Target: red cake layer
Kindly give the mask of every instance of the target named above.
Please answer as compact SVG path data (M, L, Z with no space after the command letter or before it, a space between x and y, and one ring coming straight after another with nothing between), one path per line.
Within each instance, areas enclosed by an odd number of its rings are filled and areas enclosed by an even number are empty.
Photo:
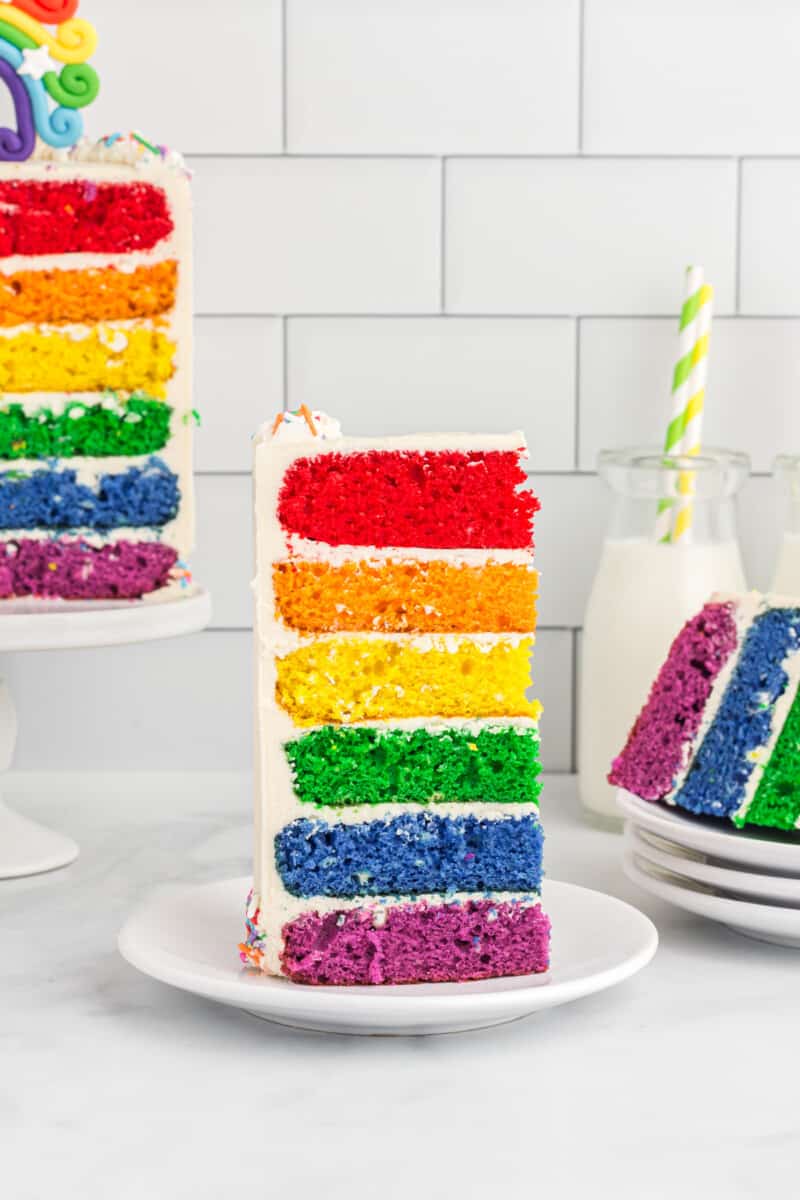
M171 233L174 227L164 191L146 182L116 183L97 183L88 180L67 182L10 180L0 182L0 256L54 254L82 252L116 253L150 249Z
M286 532L329 544L443 548L526 548L532 545L533 516L540 504L532 492L519 490L526 480L517 451L449 451L415 452L375 450L345 454L336 452L295 460L286 471L279 497L278 516Z

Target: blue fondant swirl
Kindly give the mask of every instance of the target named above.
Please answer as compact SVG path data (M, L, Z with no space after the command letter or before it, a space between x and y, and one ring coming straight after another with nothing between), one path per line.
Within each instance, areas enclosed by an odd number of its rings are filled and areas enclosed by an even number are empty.
M0 38L0 57L12 67L25 87L31 104L36 131L45 142L55 148L64 148L75 144L82 134L84 126L82 114L75 109L58 106L50 112L48 96L44 83L27 75L19 75L19 68L23 62L22 52L4 38Z

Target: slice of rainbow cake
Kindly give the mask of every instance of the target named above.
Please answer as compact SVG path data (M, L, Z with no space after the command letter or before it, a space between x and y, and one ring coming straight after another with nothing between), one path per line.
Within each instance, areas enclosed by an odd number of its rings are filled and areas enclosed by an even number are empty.
M614 762L608 781L641 798L673 804L693 813L731 819L737 826L754 825L789 830L800 829L800 601L752 593L738 596L717 595L679 632L622 752Z
M0 162L0 598L40 597L70 600L121 600L156 594L159 599L189 580L184 564L193 542L191 363L191 208L188 178L180 156L146 142L138 135L113 135L95 144L83 140L70 149L56 150L41 145L27 162Z
M257 751L255 876L241 958L252 966L308 984L365 984L455 981L546 971L550 925L541 908L542 832L539 820L538 702L527 699L538 578L533 566L533 517L539 503L524 485L525 436L425 435L381 439L343 438L332 418L303 409L260 431L255 446Z

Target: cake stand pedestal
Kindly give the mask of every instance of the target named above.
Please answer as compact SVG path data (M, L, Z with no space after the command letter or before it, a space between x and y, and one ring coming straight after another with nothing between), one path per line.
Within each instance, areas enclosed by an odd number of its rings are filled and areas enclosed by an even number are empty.
M4 601L0 613L0 652L87 648L150 641L199 631L209 623L211 612L210 596L205 590L197 589L192 594L169 601L89 603L54 601ZM0 794L0 880L42 873L68 865L77 857L80 848L71 838L48 829L16 813L5 804ZM7 771L11 766L17 735L17 717L12 695L5 681L0 680L0 771Z

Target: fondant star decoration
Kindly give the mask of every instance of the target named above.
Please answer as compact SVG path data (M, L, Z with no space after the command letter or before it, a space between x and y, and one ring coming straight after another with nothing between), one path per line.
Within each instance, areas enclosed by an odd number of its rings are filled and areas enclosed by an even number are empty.
M39 81L49 71L58 70L58 65L51 59L47 45L41 45L34 49L26 48L22 50L22 62L17 71L18 75L27 75Z

